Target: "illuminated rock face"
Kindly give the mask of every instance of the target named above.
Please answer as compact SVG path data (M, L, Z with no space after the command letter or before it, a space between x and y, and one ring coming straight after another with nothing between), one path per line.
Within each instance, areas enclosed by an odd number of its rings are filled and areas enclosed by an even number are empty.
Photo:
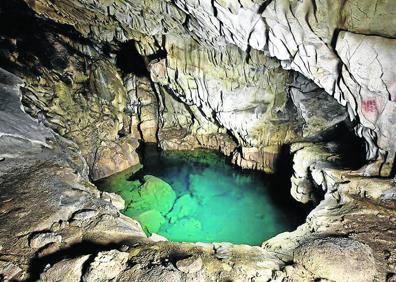
M0 280L94 281L104 279L123 281L290 281L392 281L396 279L395 204L395 77L396 1L342 0L213 0L105 0L1 0L0 5L0 67L18 76L0 70ZM126 205L121 196L99 191L90 181L103 178L140 162L137 150L139 143L154 142L166 150L214 149L227 155L238 166L279 173L287 182L291 177L291 195L303 203L315 201L318 205L297 230L280 234L258 247L222 243L192 244L169 242L156 233L147 239L139 223L119 212ZM199 210L200 204L193 195L179 196L175 184L164 178L175 190L176 200L169 187L162 182L159 186L135 182L136 189L144 189L146 198L166 207L159 212L141 198L137 219L146 222L146 232L159 231L170 222L197 232L205 227L204 220L188 217ZM151 195L163 192L164 204ZM357 135L364 139L366 148L362 150ZM193 177L191 184L203 183L199 178ZM173 204L173 210L164 211Z
M391 137L394 133L394 73L391 67L395 57L395 39L396 33L394 11L396 7L395 1L318 1L310 0L236 1L194 1L190 0L166 1L110 1L102 2L76 0L66 6L63 2L51 3L46 0L26 1L37 14L61 23L71 25L81 34L98 42L107 42L135 40L141 54L147 55L153 66L150 73L159 84L169 87L178 98L189 105L197 105L203 112L205 118L216 123L211 127L212 133L219 124L233 134L236 139L240 138L238 146L265 150L264 146L287 143L295 140L294 129L258 127L262 120L252 117L252 111L246 111L246 102L251 108L266 95L252 96L257 90L270 96L275 92L254 79L254 66L258 62L263 68L264 75L259 80L272 72L281 77L272 77L270 85L275 85L278 98L288 84L287 73L281 69L294 70L314 82L341 105L346 107L351 118L358 120L357 133L368 141L367 160L376 161L366 168L365 174L388 176L391 172L396 151ZM223 101L231 100L235 95L243 97L230 116L226 103L221 107L216 100L226 97ZM196 56L203 51L215 64L226 65L235 60L230 68L217 70L201 56ZM238 163L269 170L270 166L256 161L252 163L240 161ZM281 103L276 106L271 105L264 109L273 108L272 114L281 111L285 104ZM233 81L227 88L219 77L227 73L228 82ZM272 132L263 140L256 136L256 132ZM234 50L240 53L245 53L246 61L240 60ZM192 40L199 43L197 47L189 48ZM174 56L185 53L189 55L173 60ZM274 71L274 61L282 67ZM264 113L263 108L258 106L256 113ZM280 118L275 115L265 121ZM284 132L275 138L274 132ZM238 82L245 77L250 77L244 82ZM158 51L167 51L166 56ZM207 115L209 109L215 113ZM204 52L205 46L210 48ZM277 61L267 58L274 57Z

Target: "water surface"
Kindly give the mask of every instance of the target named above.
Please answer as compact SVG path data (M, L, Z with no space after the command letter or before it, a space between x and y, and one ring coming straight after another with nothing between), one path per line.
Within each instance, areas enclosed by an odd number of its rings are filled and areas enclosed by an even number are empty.
M276 180L274 176L265 175L264 173L250 170L243 170L229 164L229 160L220 154L206 150L199 150L184 152L160 152L152 145L146 145L142 152L142 158L143 168L135 167L96 183L101 189L120 194L129 205L123 212L127 215L138 220L147 233L157 233L172 241L185 242L228 242L240 244L259 245L264 241L281 232L294 230L302 221L305 215L303 211L296 209L289 200L285 198L290 196L284 192L286 187L278 187L288 182Z

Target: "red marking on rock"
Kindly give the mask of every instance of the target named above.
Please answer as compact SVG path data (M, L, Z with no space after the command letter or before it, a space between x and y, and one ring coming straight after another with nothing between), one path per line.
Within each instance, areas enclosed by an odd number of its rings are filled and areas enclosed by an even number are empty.
M364 112L368 112L370 113L377 112L377 104L375 99L370 99L366 100L363 100L362 103L362 107Z

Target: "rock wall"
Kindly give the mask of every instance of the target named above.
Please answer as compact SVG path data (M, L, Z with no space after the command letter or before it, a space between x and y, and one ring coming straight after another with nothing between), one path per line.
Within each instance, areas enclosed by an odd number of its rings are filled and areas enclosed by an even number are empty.
M395 183L389 179L369 178L355 175L350 171L333 170L330 166L318 165L312 166L313 162L307 161L301 163L309 166L316 183L326 191L325 198L309 215L306 222L295 231L283 233L257 247L219 243L209 244L171 243L156 235L146 239L139 225L118 212L124 205L123 200L113 194L101 193L88 180L88 167L77 146L33 119L21 110L21 80L0 68L0 199L2 204L0 208L0 278L6 281L23 280L42 281L90 281L105 280L128 281L207 281L218 280L287 281L314 281L318 280L363 282L380 281L393 281L395 277ZM323 165L331 155L322 152L324 146L306 150L305 159L318 161L324 155ZM304 144L307 148L313 144Z
M254 82L254 71L245 69L250 65L266 67L265 75L278 73L271 80L271 84L278 86L276 91L280 109L287 104L278 95L289 90L281 88L287 80L288 72L282 71L274 60L266 58L264 54L277 58L283 68L295 70L314 82L342 105L347 107L350 118L359 122L355 132L367 140L367 160L375 161L364 172L371 175L390 175L395 153L394 143L391 137L393 133L393 70L388 66L394 59L394 16L395 4L391 1L316 1L312 0L296 1L281 0L257 2L219 1L137 1L129 2L111 1L103 2L78 0L68 3L59 0L55 3L40 0L26 3L40 15L60 23L73 26L81 35L99 42L110 42L135 40L145 55L152 55L161 50L167 50L166 71L159 61L153 69L165 75L160 84L169 86L183 102L201 107L206 103L204 112L208 120L213 119L213 115L207 113L209 109L220 112L214 119L232 133L234 138L246 139L238 141L240 148L234 159L251 167L268 168L268 161L257 161L257 156L266 156L267 151L274 153L275 149L267 149L261 144L265 138L255 138L257 130L246 110L263 101L252 99L252 93L261 88L266 95L260 95L259 100L272 93L265 85ZM218 54L233 54L230 44L235 45L246 52L246 64L236 60L232 65L233 74L241 78L243 68L250 82L237 85L214 86L224 84L221 74L215 67ZM236 120L226 115L227 105L217 110L220 90L230 101L241 91L250 97L243 100L245 109L243 118L249 120L248 125L234 124ZM179 70L174 60L183 67L181 57L183 50L189 50L190 56L182 59L197 70L198 59L211 58L214 64L201 65L198 69L206 74L204 78L192 69ZM289 129L279 129L290 134L277 137L277 143L284 144L293 139ZM197 47L198 40L200 51L190 52L193 46ZM193 85L184 84L191 80L191 75L195 76ZM275 128L266 132L278 132L279 128ZM154 79L161 79L154 70ZM206 46L210 46L208 51L201 51ZM366 74L361 75L361 69L366 69ZM357 63L363 61L367 68ZM222 65L228 60L225 55ZM259 107L256 112L263 112ZM363 47L358 43L365 42ZM259 123L260 119L252 119ZM248 161L252 156L253 162Z
M61 1L50 4L43 0L26 3L42 18L38 18L21 2L13 6L4 4L7 15L23 16L33 22L33 26L24 27L24 31L35 32L33 38L14 32L6 42L9 46L4 57L12 70L26 78L24 101L27 111L79 145L90 167L92 179L99 179L139 162L137 154L138 140L157 143L164 149L190 149L200 147L217 149L232 157L233 162L243 167L273 172L283 146L298 142L315 142L331 138L329 134L342 124L355 125L355 132L366 140L366 158L371 162L360 170L363 175L391 175L393 163L393 116L391 90L393 51L393 40L382 36L392 36L392 28L382 27L373 19L371 28L375 36L362 36L363 26L351 18L362 4L338 3L325 12L326 3L274 1L259 4L251 2L241 4L232 2L200 4L180 1L170 2L102 2L76 1L75 5L66 5ZM372 16L391 7L389 3L380 3ZM31 47L27 46L29 40L45 41ZM47 54L39 51L44 47L48 49ZM347 27L351 31L339 31Z
M19 76L21 80L6 71L0 70L0 232L0 279L42 278L42 280L93 281L99 278L125 280L136 279L180 281L237 280L266 281L392 281L396 278L395 253L395 187L393 179L374 176L393 176L395 150L395 72L396 2L349 0L196 1L188 0L161 1L31 0L2 0L0 4L0 66ZM291 193L300 202L316 201L320 203L296 231L283 233L263 244L262 248L224 244L172 244L158 237L146 239L137 223L122 216L117 211L124 205L115 195L99 193L88 180L102 178L139 162L136 150L139 141L156 142L164 149L188 149L206 147L220 150L240 166L272 172L281 151L289 146L294 159ZM358 170L345 170L345 166L358 167L347 162L362 155L353 153L358 143L350 131L352 127L366 142L366 166Z
M126 104L127 94L121 76L112 59L104 55L87 42L80 38L73 31L56 26L52 26L45 22L36 18L32 12L16 2L12 4L2 3L2 43L6 48L2 49L1 58L3 64L9 70L23 77L25 83L23 89L23 103L27 112L38 119L40 123L47 125L63 136L72 140L78 145L84 157L88 162L92 179L98 179L138 163L139 159L135 151L138 146L137 139L131 134L129 126L131 118L126 112ZM14 28L6 29L11 24ZM22 22L18 24L20 18Z

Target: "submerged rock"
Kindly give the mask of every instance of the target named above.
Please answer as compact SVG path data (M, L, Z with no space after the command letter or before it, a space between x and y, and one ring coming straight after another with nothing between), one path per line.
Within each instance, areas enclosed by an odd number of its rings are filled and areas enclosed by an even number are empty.
M172 209L166 216L171 224L183 217L191 215L196 209L198 204L195 198L188 194L186 194L177 199Z
M139 221L142 226L143 230L148 234L150 234L158 232L160 228L166 221L165 219L158 210L153 209L141 212L129 209L125 213L126 215L134 218Z
M163 215L164 215L170 211L176 199L176 195L174 191L171 186L164 181L159 178L147 174L144 178L144 183L140 186L134 189L130 190L129 195L129 202L127 208L128 214L132 214L141 212L149 210L156 210Z
M202 222L192 217L184 217L169 226L165 226L167 227L162 233L165 237L169 236L170 237L175 241L183 241L183 238L189 237L192 238L201 232L202 226Z

